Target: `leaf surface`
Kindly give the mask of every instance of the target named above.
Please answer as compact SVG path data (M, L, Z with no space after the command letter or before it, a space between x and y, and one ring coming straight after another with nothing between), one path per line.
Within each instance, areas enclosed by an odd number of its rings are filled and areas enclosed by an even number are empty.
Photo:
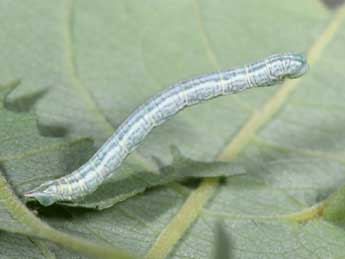
M307 52L312 71L302 80L289 82L278 88L255 89L238 95L221 98L188 109L154 131L135 154L131 155L112 182L105 184L99 194L79 206L109 209L97 211L63 207L39 208L40 216L52 226L67 233L131 250L141 257L164 258L211 258L215 240L214 224L222 219L230 244L233 258L335 258L344 256L344 230L329 217L324 218L324 200L345 182L344 168L343 71L345 56L343 49L345 37L343 8L333 13L317 1L242 1L155 1L140 3L129 1L113 1L35 2L27 1L19 5L16 1L1 0L0 17L10 22L2 24L6 39L1 37L1 59L7 61L0 73L3 84L20 78L21 84L5 99L9 106L16 107L26 97L41 91L47 91L37 102L36 108L39 124L48 129L64 129L69 140L76 141L82 137L92 138L97 148L132 111L149 97L175 82L195 75L241 65L275 52L296 51ZM75 156L42 153L35 159L19 165L9 158L4 165L7 178L20 194L24 190L25 168L29 171L34 183L68 173L87 159L94 152L91 142L83 142L68 148ZM199 186L172 183L135 195L146 188L173 181L164 181L164 168L193 176L204 168L204 176L233 175L233 165L245 168L246 175L228 177L223 182L214 177L203 180ZM172 146L178 149L183 159L173 160ZM121 185L121 177L134 180L132 185ZM136 197L116 203L132 195ZM36 141L27 145L29 151ZM31 138L23 137L22 143ZM49 137L49 141L61 141ZM220 164L216 160L228 161Z

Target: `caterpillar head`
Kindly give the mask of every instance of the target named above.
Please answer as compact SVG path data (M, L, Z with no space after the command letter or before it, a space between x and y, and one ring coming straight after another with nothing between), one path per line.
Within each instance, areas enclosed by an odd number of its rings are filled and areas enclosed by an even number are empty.
M24 193L24 196L29 199L34 199L38 201L41 205L45 206L49 206L61 199L61 195L59 193L57 181L49 181L42 184L36 188L28 192Z
M300 77L306 73L308 71L309 67L305 56L301 54L287 54L288 58L286 59L288 60L286 65L285 66L286 77L289 78L296 78Z
M270 57L268 63L267 63L271 80L270 85L277 83L282 82L287 78L292 79L300 77L304 75L308 71L309 67L307 63L306 57L302 54L292 53L280 55L274 55Z

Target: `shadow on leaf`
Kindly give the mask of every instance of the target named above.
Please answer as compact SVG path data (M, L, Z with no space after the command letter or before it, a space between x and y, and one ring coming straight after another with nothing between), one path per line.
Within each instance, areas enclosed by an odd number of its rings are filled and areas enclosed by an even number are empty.
M44 89L21 97L16 99L11 100L9 97L10 95L16 87L16 86L10 89L5 96L4 103L4 107L9 110L15 112L28 112L32 111L37 101L46 95L49 89Z
M215 231L216 235L213 254L213 259L230 259L235 257L232 253L232 241L229 234L227 232L223 222L217 222L215 226Z

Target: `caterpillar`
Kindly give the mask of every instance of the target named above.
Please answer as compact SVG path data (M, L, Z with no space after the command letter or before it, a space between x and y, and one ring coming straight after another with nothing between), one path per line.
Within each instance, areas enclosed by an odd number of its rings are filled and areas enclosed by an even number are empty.
M35 199L44 206L48 206L58 201L70 201L81 198L93 192L108 178L115 173L115 169L119 167L128 155L140 144L153 128L159 126L171 117L186 107L194 105L218 96L233 94L254 87L270 86L282 82L287 78L291 79L300 77L305 74L308 69L308 65L304 55L295 53L286 53L273 55L249 65L242 67L200 76L193 79L180 82L151 98L144 104L135 110L118 128L100 149L93 155L91 159L79 168L70 174L55 180L47 181L36 188L23 194L29 199Z

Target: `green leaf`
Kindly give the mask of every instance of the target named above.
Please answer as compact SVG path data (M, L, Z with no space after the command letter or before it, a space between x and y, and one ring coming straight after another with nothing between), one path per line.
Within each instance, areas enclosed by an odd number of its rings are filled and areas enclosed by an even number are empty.
M325 199L345 182L344 174L343 71L345 56L343 49L345 39L344 8L332 13L317 1L238 1L152 1L148 2L126 1L71 1L61 2L0 0L1 36L0 40L1 60L0 80L3 84L20 79L21 83L6 99L8 108L27 111L30 102L38 93L42 93L35 108L41 126L48 135L64 135L68 144L62 152L44 152L20 162L9 159L4 163L6 177L20 195L28 187L51 178L66 174L86 160L95 151L85 137L92 138L97 148L132 111L149 97L175 82L195 75L240 65L275 52L294 51L307 52L312 71L302 80L290 82L278 88L257 89L237 95L220 98L186 110L153 132L135 154L131 155L112 182L102 185L106 197L96 193L80 206L106 208L125 198L136 196L101 211L95 211L57 206L37 209L40 217L59 230L95 241L130 250L141 257L164 258L211 258L215 239L214 224L222 219L231 244L233 258L304 258L329 258L344 257L344 229L324 218ZM183 172L195 176L198 171L208 172L204 176L232 174L234 166L243 166L247 175L227 177L225 181L213 178L203 180L200 185L172 183L154 189L151 183L162 184L173 180L163 181L164 168L170 168L177 180ZM37 143L24 127L19 143L25 143L19 150L6 143L0 153L30 152ZM172 146L177 147L183 158L173 160ZM136 184L121 185L121 180L126 178ZM11 132L22 130L13 121ZM141 195L134 195L148 187L152 188ZM44 141L56 141L61 144L61 139L48 138ZM220 164L216 160L232 161ZM32 176L33 182L24 184Z
M30 238L22 236L6 233L0 232L1 257L5 259L16 258L44 258L45 255L40 248L35 242L41 242L36 240L33 242ZM14 246L13 243L20 244L20 246ZM47 258L49 258L48 255Z

